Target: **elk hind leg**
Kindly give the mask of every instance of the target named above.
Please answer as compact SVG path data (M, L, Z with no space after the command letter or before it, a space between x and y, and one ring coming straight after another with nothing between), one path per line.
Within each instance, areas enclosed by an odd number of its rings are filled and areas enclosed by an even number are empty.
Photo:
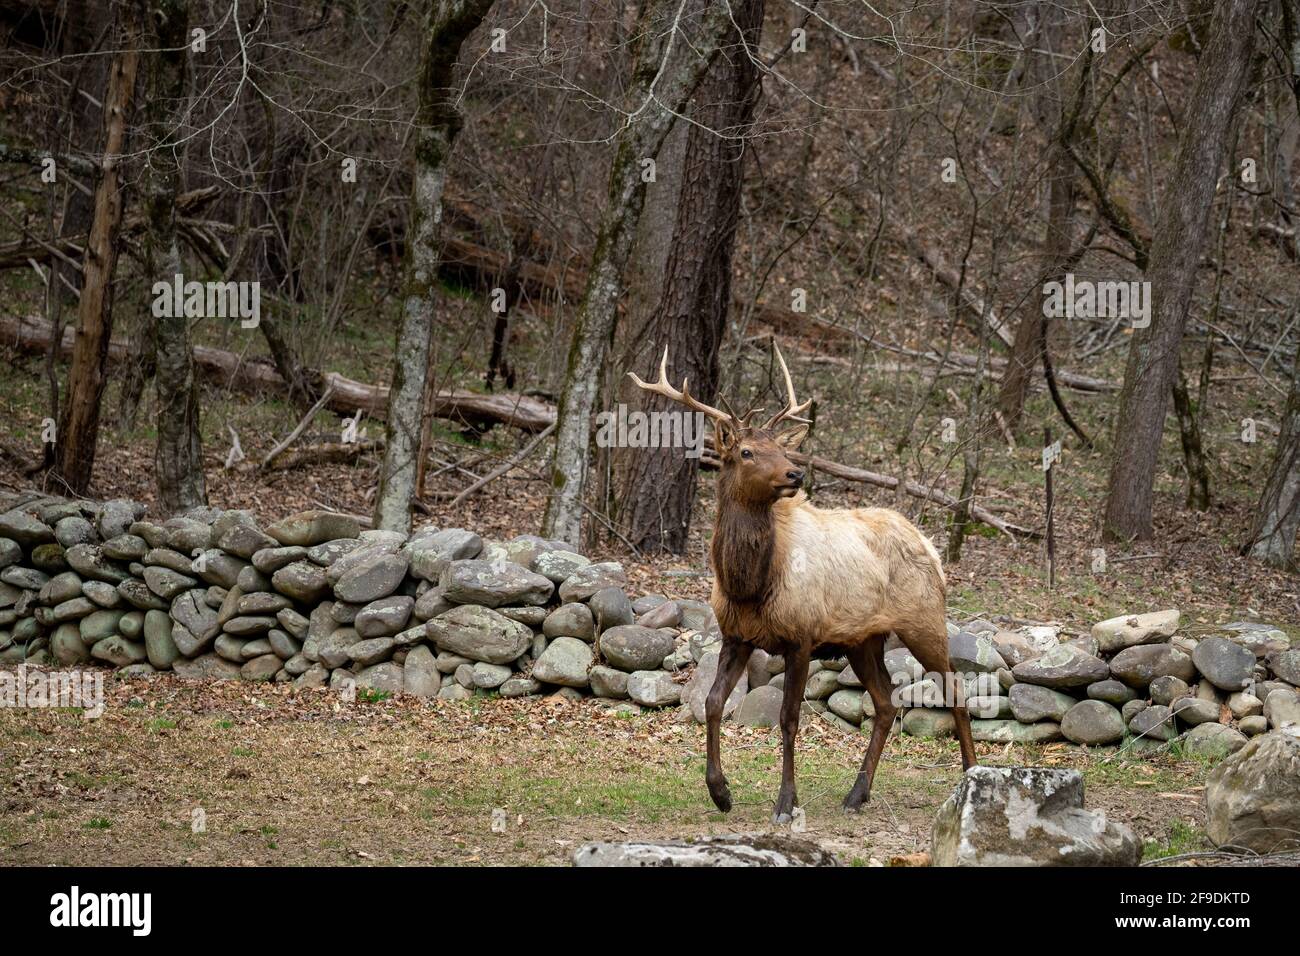
M847 656L855 674L864 686L874 706L874 715L868 747L855 782L842 804L846 810L856 811L869 799L876 768L898 711L892 696L892 684L884 664L884 635L874 635L863 643L849 650Z
M899 633L899 637L928 674L939 675L944 678L944 686L951 689L953 696L951 711L953 716L961 752L963 769L968 769L977 763L968 713L965 700L965 684L953 670L949 659L946 628L935 631Z

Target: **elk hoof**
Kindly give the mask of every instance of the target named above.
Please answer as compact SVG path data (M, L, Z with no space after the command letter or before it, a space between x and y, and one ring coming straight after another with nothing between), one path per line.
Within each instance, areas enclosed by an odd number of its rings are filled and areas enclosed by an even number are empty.
M870 797L860 796L854 793L850 793L845 798L842 805L845 813L857 813L861 811L863 805Z
M713 801L719 810L724 813L728 813L732 808L732 801L728 785L724 783L716 787L710 787L710 794Z
M790 813L774 811L772 817L772 823L776 826L784 826L790 824L792 820L792 816Z

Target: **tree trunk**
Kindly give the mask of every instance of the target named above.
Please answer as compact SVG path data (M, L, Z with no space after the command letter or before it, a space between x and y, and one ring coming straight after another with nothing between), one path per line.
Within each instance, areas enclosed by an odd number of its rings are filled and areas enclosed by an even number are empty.
M1298 351L1277 449L1267 482L1259 500L1249 536L1242 550L1251 557L1278 568L1291 568L1297 534L1300 529L1300 351Z
M1251 68L1257 0L1220 0L1216 7L1205 48L1202 53L1177 156L1154 235L1146 275L1150 285L1152 307L1149 327L1134 331L1114 434L1111 468L1103 524L1103 538L1112 542L1152 537L1152 494L1157 461L1191 294L1233 115Z
M601 222L569 351L565 380L560 394L555 450L551 467L551 492L543 522L543 534L579 545L581 537L582 500L588 467L591 425L604 367L616 321L623 276L645 199L647 183L643 179L643 161L655 159L677 113L684 109L705 73L730 22L727 4L708 0L700 20L699 43L689 44L679 34L683 25L674 22L679 8L666 0L649 0L642 9L637 32L644 38L632 73L630 114L618 137L609 177L607 204Z
M181 171L178 155L167 145L174 118L184 115L188 42L188 0L172 0L160 4L148 62L146 112L155 149L149 155L143 186L149 226L145 248L148 277L165 280L182 272L175 218ZM173 514L206 504L206 496L199 422L200 416L188 320L180 309L181 314L158 317L153 331L157 413L156 476L160 503L166 513Z
M122 215L121 164L127 138L128 114L131 107L139 57L140 10L136 0L121 5L118 51L111 66L104 103L104 145L101 174L95 193L93 217L83 265L83 278L73 359L68 379L68 397L58 429L55 471L70 491L85 494L91 483L105 379L106 354L112 331L112 284L118 253L118 233Z
M51 34L56 41L48 52L53 56L70 56L74 65L68 75L66 107L48 146L50 153L70 157L75 154L93 155L103 128L100 106L103 102L109 69L106 56L98 55L106 39L112 13L99 3L74 2L67 4L66 17ZM87 232L92 219L93 197L72 184L73 177L84 178L91 187L97 166L67 162L59 177L61 189L49 191L51 221L59 219L58 237L70 237ZM76 298L72 291L81 289L82 273L58 257L51 257L45 302L48 321L61 332L65 308L75 308ZM56 355L46 354L45 369L49 400L49 417L56 422L62 419L60 385L56 371ZM52 466L56 460L57 439L43 446L44 465Z
M696 96L686 148L681 188L660 300L653 318L649 367L653 366L666 343L674 379L688 378L694 395L712 405L720 379L719 354L731 300L732 256L740 204L747 135L761 90L759 69L748 51L758 51L766 0L743 0L734 7L735 22ZM635 449L629 453L623 512L629 540L642 551L684 552L697 488L699 459L686 457L682 449ZM671 403L660 396L639 392L642 409L651 414L670 410Z
M1042 246L1045 265L1038 286L1063 279L1065 264L1071 252L1070 222L1075 203L1074 166L1066 151L1054 141L1049 145L1053 158L1049 168L1049 206ZM1045 344L1041 296L1029 296L1028 310L1019 323L998 399L999 410L1008 428L1015 430L1019 426L1030 381L1034 378Z
M462 44L490 10L493 0L433 0L424 26L413 181L404 294L395 351L394 370L389 396L384 455L374 513L374 527L405 532L410 531L412 502L416 494L424 399L428 377L446 163L462 120L450 96L455 65Z

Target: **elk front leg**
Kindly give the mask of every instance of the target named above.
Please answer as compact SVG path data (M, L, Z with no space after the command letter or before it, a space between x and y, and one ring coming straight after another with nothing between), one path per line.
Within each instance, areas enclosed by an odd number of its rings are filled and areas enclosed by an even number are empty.
M715 679L706 700L707 754L706 780L710 794L716 806L724 813L730 811L732 803L727 781L721 767L720 756L720 727L725 703L744 671L752 653L752 647L740 641L724 637Z
M782 738L782 782L772 816L773 823L780 825L790 822L797 800L797 796L794 775L794 749L809 667L809 652L805 647L785 654L786 666L783 687L783 697L780 718Z

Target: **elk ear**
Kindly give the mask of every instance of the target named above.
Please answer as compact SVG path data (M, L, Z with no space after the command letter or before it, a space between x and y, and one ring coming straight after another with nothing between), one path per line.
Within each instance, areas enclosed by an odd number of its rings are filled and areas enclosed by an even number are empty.
M788 451L797 451L809 432L809 424L798 424L778 434L774 439L777 444Z
M714 437L715 449L718 455L722 456L736 443L740 436L737 428L729 422L719 419L714 420Z

